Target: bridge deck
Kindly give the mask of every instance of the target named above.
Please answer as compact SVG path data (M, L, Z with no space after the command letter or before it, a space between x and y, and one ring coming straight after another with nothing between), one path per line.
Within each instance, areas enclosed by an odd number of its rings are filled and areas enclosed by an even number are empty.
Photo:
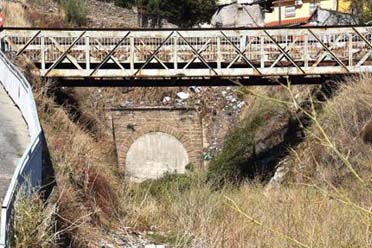
M350 75L359 73L372 72L372 26L351 26L347 27L309 27L274 29L168 30L77 30L5 29L0 34L2 49L9 57L17 58L22 55L35 64L42 77L85 82L97 80L131 82L152 81L165 82L169 81L178 82L185 81L198 83L209 81L212 85L221 80L242 80L254 84L261 79L287 77L300 77L304 78L337 75Z
M0 202L2 203L7 191L10 182L16 168L18 162L30 141L28 128L18 108L14 104L2 86L0 84Z

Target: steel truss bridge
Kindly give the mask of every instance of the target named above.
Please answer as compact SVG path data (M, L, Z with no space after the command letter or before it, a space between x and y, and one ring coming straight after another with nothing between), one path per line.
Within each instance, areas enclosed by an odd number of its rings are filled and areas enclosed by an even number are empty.
M174 30L71 30L18 28L6 28L0 32L1 49L9 58L14 59L18 57L33 62L39 71L41 77L52 78L74 85L139 85L150 83L161 85L189 83L195 85L215 85L238 81L244 84L274 83L278 79L294 79L299 83L315 83L328 77L330 77L372 72L372 26L343 26L341 27L309 27L258 29L218 29Z

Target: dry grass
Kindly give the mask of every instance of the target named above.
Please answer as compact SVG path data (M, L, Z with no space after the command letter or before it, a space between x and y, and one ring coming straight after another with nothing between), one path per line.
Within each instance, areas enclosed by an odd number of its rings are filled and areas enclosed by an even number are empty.
M353 173L345 162L345 158L347 158L355 171L371 186L372 180L371 174L372 156L372 147L368 144L364 143L361 133L363 128L368 122L372 120L372 79L369 77L363 77L360 79L350 79L350 83L342 87L337 95L327 103L319 115L315 116L316 120L322 126L314 125L307 131L309 137L299 148L292 152L290 158L290 163L294 169L294 173L298 181L307 181L306 178L313 180L324 181L337 185L341 184L349 179L355 179L352 175ZM344 155L343 159L337 151ZM326 140L325 133L330 139Z
M205 171L193 172L189 175L190 180L179 180L157 187L158 191L151 190L151 184L132 185L122 182L112 165L116 162L112 153L112 144L106 140L97 141L92 133L80 127L71 121L71 115L66 113L65 108L57 105L41 90L36 95L41 118L57 172L58 186L55 196L49 201L56 204L56 216L59 232L64 233L59 241L62 246L70 243L73 247L82 246L96 246L98 237L104 237L102 229L114 231L119 227L130 227L135 231L145 232L146 238L158 243L168 243L172 247L276 247L280 248L295 247L371 247L372 242L371 223L372 196L368 187L349 175L353 187L341 184L337 188L331 183L324 185L324 181L313 180L305 181L300 180L274 191L267 191L262 185L254 183L245 183L238 187L227 187L217 192L205 182ZM327 104L317 120L336 144L350 144L344 140L349 136L354 143L352 152L341 148L342 154L349 154L346 159L354 164L364 164L362 178L367 181L372 168L369 151L370 147L359 142L358 133L370 115L370 80L365 80L343 88L337 96ZM319 131L315 126L308 131L309 137L302 146L292 153L288 160L302 158L298 162L311 167L317 160L309 160L304 151L316 150L317 146L326 145L325 137L319 136ZM339 157L324 148L318 157L327 162L327 166L340 165ZM342 120L341 125L336 125L336 120ZM317 134L320 139L314 141ZM350 100L345 104L345 98Z
M226 189L222 191L212 191L208 185L196 182L192 185L191 189L185 192L180 191L175 187L163 193L161 197L149 195L144 192L136 197L122 197L123 204L128 214L126 218L122 220L126 225L130 224L140 230L149 230L150 226L156 227L157 234L152 236L156 240L166 240L174 247L299 247L301 246L283 237L287 236L304 244L308 247L370 247L371 237L370 229L371 223L371 218L366 218L357 210L351 207L347 207L326 193L321 193L315 189L302 186L294 186L266 194L264 188L256 185L246 184L237 189ZM242 210L250 216L259 221L263 225L258 225L235 210L232 204L225 197L233 199ZM364 199L366 205L371 204L371 199ZM279 231L282 235L278 235L274 232Z
M308 137L302 145L291 153L285 160L290 160L300 166L292 166L299 169L293 173L302 178L276 191L268 191L258 184L245 184L237 188L226 188L220 191L213 191L209 185L205 183L204 172L190 176L194 178L189 190L180 190L180 182L175 181L173 187L168 186L156 195L152 189L146 190L147 184L140 186L133 186L125 190L121 199L127 215L122 221L143 231L156 226L157 233L149 235L155 240L166 241L176 247L371 247L372 243L372 210L371 175L372 169L371 146L364 143L359 134L362 128L372 116L371 78L361 78L339 90L339 94L326 104L320 114L303 109L313 120L313 126L307 131ZM293 112L301 105L297 103L295 97L280 98ZM311 175L304 176L305 168L316 166ZM308 155L316 152L317 156ZM290 95L295 95L290 90Z
M104 236L105 230L109 229L117 223L117 217L122 213L118 206L117 193L120 186L120 176L117 172L115 147L111 139L99 130L88 130L86 116L95 116L88 110L79 109L79 105L71 106L69 101L62 105L56 101L57 94L67 98L74 97L66 93L61 93L61 89L53 87L53 82L43 82L36 76L32 74L33 67L22 64L20 66L25 74L33 84L34 95L37 105L40 119L46 138L56 176L57 187L47 205L55 205L55 211L54 216L57 223L56 233L58 233L58 247L65 247L70 245L74 247L85 247L96 241L100 237ZM22 209L16 213L19 218L27 217L28 213ZM24 243L17 241L16 246L22 247ZM25 232L26 237L31 233ZM33 226L29 221L27 225Z
M18 195L15 207L16 214L14 220L13 238L11 241L14 247L20 248L33 247L47 248L48 247L56 247L59 233L57 230L57 223L55 217L55 209L53 203L47 207L37 193L28 194L23 188Z
M6 17L5 27L31 27L31 25L30 21L28 17L28 12L26 8L26 0L21 0L16 2L8 1L10 0L5 0L3 3L3 10Z
M116 157L114 151L114 145L107 138L103 137L98 142L92 133L72 121L75 119L72 113L67 113L68 106L61 106L55 103L52 96L48 96L47 82L42 83L34 79L34 93L39 111L39 115L46 137L56 175L57 187L49 203L56 206L55 216L58 224L57 231L61 233L58 240L61 247L70 244L74 247L84 246L94 241L103 226L109 227L115 224L115 219L120 213L117 202L117 190L119 186L120 178L116 173ZM21 217L26 213L18 212Z
M58 9L58 4L52 0L20 0L16 1L4 0L3 6L5 17L5 26L8 27L49 27L61 28L70 26L65 21L66 17L62 10Z

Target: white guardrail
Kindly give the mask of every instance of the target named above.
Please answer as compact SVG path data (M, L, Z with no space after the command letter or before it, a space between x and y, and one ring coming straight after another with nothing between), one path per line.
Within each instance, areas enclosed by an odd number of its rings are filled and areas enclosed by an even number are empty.
M40 186L42 178L42 150L43 146L42 131L39 120L35 103L32 92L32 87L22 73L8 60L4 54L0 50L0 82L4 87L10 97L20 110L22 115L28 126L30 136L31 140L21 159L18 162L17 166L10 183L8 190L1 206L0 244L0 248L9 248L9 236L11 232L13 205L14 206L16 195L20 185L25 181L25 176L30 186Z

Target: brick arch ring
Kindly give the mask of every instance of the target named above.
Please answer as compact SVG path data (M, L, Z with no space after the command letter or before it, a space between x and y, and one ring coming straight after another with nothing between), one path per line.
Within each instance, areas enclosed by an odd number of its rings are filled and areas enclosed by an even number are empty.
M192 155L193 147L192 147L189 139L183 134L176 129L170 126L164 125L151 125L142 128L136 129L120 147L120 149L118 153L124 154L125 161L124 163L126 163L126 159L127 153L128 153L130 148L134 143L137 139L146 134L154 132L159 132L167 134L173 136L181 142L187 152L189 158L189 162L193 162L194 160L191 155ZM120 165L121 168L125 167L125 164L124 165Z

